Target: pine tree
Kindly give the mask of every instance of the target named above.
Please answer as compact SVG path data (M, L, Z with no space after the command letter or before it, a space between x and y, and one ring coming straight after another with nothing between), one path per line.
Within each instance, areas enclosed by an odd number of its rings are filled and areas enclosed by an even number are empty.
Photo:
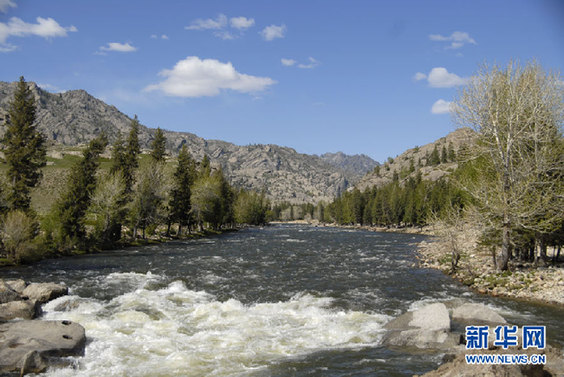
M124 165L122 171L126 187L126 194L131 194L133 186L135 182L135 171L139 166L138 155L140 154L139 135L139 124L137 116L136 114L130 125L130 132L127 139L124 152L125 153L124 160Z
M444 144L442 147L440 161L442 163L447 163L448 161L447 149L446 148Z
M173 181L174 179L173 186L170 196L169 207L169 223L174 222L179 224L179 230L178 234L181 235L183 226L190 226L191 220L191 187L194 183L195 175L195 163L185 145L183 145L178 156L178 165L174 174Z
M18 83L14 95L14 100L10 103L5 123L6 131L3 139L5 159L8 165L7 175L10 188L8 195L9 206L13 210L20 209L26 211L31 208L30 189L37 186L42 177L41 168L46 165L46 156L45 137L35 128L35 101L33 95L22 75Z
M200 164L200 168L199 173L200 177L209 177L211 174L211 165L209 157L205 154Z
M152 147L151 156L154 162L161 162L165 160L166 152L166 138L164 134L160 128L157 128L154 139L151 146Z
M91 141L83 153L83 158L72 169L68 181L66 191L57 202L55 206L56 219L60 222L60 241L66 242L68 239L73 243L85 241L86 236L86 232L84 227L85 215L91 201L91 197L96 189L96 172L99 165L98 158L105 148L107 144L106 137L103 135Z
M123 136L120 133L114 142L112 146L112 164L110 168L110 174L116 174L117 172L121 172L125 164L125 148Z

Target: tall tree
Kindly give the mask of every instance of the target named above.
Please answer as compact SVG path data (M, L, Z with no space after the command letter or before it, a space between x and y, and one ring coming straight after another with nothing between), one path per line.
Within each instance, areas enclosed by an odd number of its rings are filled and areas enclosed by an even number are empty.
M96 188L96 174L99 164L98 157L104 150L107 144L106 136L102 135L91 141L83 153L83 158L72 168L67 185L67 190L55 204L55 209L56 217L60 223L60 235L63 241L69 240L73 243L85 241L86 233L84 225L86 212L90 204L92 196Z
M165 160L166 152L166 138L163 132L160 128L157 128L151 147L152 147L151 154L153 161L157 162L161 162Z
M135 171L139 166L138 155L140 154L139 135L139 127L140 127L137 115L135 115L130 126L130 131L124 149L124 165L122 171L126 187L126 194L131 194L135 180Z
M485 67L473 77L460 94L455 105L455 118L460 125L473 127L478 133L478 141L473 151L475 172L474 179L464 183L477 205L487 227L493 227L500 230L500 243L495 259L497 270L506 270L511 253L512 241L512 231L517 228L526 229L538 232L548 232L558 226L564 211L563 173L564 167L561 130L564 122L564 93L559 75L547 73L535 62L522 67L517 63L511 62L504 68L495 66L491 68Z
M17 85L13 101L9 103L8 113L5 121L6 129L3 140L5 158L8 165L7 175L10 188L8 195L9 206L13 210L21 209L26 211L30 209L30 189L38 185L42 177L41 169L46 163L46 156L45 137L35 128L35 101L33 95L22 75Z
M173 187L170 194L169 209L169 223L179 223L179 236L182 232L182 227L187 226L189 229L191 218L191 186L193 185L195 178L195 163L185 145L183 145L178 157L178 165L174 174L173 181Z

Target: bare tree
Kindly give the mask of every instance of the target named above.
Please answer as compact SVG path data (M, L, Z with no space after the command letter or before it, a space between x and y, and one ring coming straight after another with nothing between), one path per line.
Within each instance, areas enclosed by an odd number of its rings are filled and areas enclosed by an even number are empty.
M496 254L496 265L498 270L507 270L512 242L511 235L512 229L520 228L540 233L551 232L561 222L564 211L563 198L563 154L562 129L564 121L564 87L558 74L546 73L535 61L523 67L512 61L505 68L484 66L461 91L454 105L454 119L459 125L472 127L478 134L476 146L472 151L474 174L464 184L479 208L486 226L493 226L501 231L500 249Z

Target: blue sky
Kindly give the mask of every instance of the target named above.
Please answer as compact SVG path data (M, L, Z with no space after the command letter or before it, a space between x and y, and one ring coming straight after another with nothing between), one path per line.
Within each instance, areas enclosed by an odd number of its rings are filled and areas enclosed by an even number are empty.
M350 154L363 153L381 161L416 145L422 145L445 135L455 128L448 113L448 106L461 86L484 62L505 65L511 58L525 62L535 58L547 69L561 71L564 64L564 1L553 0L539 1L281 1L212 1L0 0L0 81L16 81L21 74L52 92L83 89L131 116L137 114L141 122L147 126L194 133L204 138L226 140L237 144L270 143L290 146L303 153L344 152Z

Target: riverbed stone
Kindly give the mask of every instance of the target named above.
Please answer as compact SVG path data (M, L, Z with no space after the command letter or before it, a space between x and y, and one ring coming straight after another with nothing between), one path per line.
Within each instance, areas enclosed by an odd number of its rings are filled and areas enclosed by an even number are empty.
M35 301L26 300L24 301L13 301L6 303L0 305L0 321L5 321L19 318L20 319L27 319L27 320L35 318L41 314L41 308L40 303Z
M493 310L482 304L472 303L467 303L455 308L452 313L452 317L453 321L457 321L466 325L493 325L506 324L507 322L503 317Z
M27 286L27 283L22 279L14 279L12 280L5 280L6 285L7 284L15 291L19 294L22 295L24 290Z
M79 324L69 321L17 321L0 324L0 373L12 372L31 373L41 373L49 366L56 362L56 358L70 356L83 355L86 340L84 328Z
M414 311L406 313L391 321L383 327L388 331L383 339L383 344L387 346L411 347L422 348L448 348L456 346L458 342L458 338L450 334L450 320L448 311L445 305L441 303L435 303L423 307Z
M16 291L6 282L0 279L0 304L2 304L21 299L20 298L20 294Z
M68 288L64 285L52 283L31 283L25 288L22 295L27 297L31 300L39 301L41 303L45 303L49 301L64 295L68 294Z

